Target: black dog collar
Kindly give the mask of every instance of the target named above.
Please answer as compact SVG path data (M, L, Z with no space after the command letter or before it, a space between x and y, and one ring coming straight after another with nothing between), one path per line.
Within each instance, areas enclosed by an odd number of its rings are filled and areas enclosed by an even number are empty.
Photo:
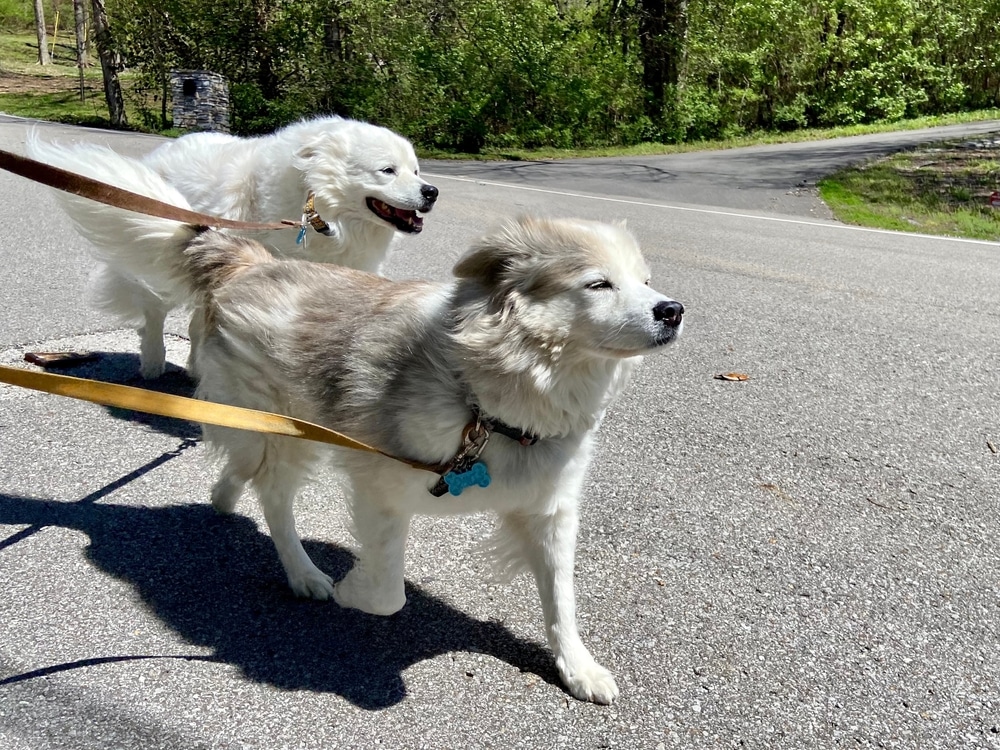
M524 446L530 446L535 444L539 439L539 435L511 426L496 418L483 415L477 404L471 404L471 408L476 419L478 421L487 427L491 432L495 432Z

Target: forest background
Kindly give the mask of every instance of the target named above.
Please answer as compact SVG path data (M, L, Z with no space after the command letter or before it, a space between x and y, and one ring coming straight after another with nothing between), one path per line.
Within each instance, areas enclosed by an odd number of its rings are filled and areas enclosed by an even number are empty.
M238 134L264 133L309 113L335 113L383 124L429 148L475 153L485 149L556 147L571 148L729 138L749 133L891 121L1000 106L1000 0L212 0L0 0L0 23L6 28L33 28L38 8L62 9L63 18L105 10L108 28L100 40L113 74L126 70L125 95L144 128L169 127L166 93L171 69L211 70L227 77L231 90L231 125Z

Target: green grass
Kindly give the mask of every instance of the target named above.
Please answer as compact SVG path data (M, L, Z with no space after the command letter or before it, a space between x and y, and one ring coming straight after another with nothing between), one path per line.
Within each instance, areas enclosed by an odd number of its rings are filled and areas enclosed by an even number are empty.
M0 85L15 90L0 94L0 111L17 116L95 127L110 127L104 95L102 71L95 52L91 51L90 58L91 65L84 70L84 99L79 98L79 71L76 65L75 49L72 32L63 30L60 34L51 65L42 66L37 63L37 43L34 34L0 34ZM126 113L131 124L139 122L136 108L126 95ZM122 87L128 90L129 77L126 73L121 76Z
M109 127L109 121L102 91L89 89L86 100L81 102L78 91L70 91L46 94L38 93L0 94L0 111L13 115L70 124L98 127Z
M944 143L908 151L842 170L818 182L820 195L838 219L846 223L884 229L1000 241L1000 210L989 206L990 193L1000 189L1000 162L977 149L964 148L955 143Z
M79 96L79 72L75 62L75 48L64 43L72 38L61 32L52 64L43 67L37 63L36 39L33 34L0 34L0 75L7 88L14 88L18 90L0 94L0 111L14 115L76 124L107 125L108 121L103 95L102 75L99 65L90 66L84 73L84 101Z
M74 32L63 29L58 36L52 57L53 65L41 67L37 61L37 39L33 33L0 33L0 71L28 74L33 72L53 76L77 76L75 44ZM48 41L51 53L53 40L50 33ZM99 77L99 66L97 70Z

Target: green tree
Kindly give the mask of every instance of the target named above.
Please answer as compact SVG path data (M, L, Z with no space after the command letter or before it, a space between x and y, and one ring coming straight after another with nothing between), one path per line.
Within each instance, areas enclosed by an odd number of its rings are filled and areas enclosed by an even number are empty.
M265 132L307 113L332 112L384 124L425 145L469 151L519 146L581 146L714 137L751 131L861 122L1000 105L1000 35L996 34L1000 0L563 0L217 0L108 0L117 47L138 75L139 92L161 105L160 119L165 118L166 81L172 68L210 69L227 77L231 84L233 129L242 133Z

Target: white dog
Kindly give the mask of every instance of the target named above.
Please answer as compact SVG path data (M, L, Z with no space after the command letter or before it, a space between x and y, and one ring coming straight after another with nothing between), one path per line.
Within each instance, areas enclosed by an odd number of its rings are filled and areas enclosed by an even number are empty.
M377 273L396 232L417 233L423 228L420 214L432 209L439 191L420 177L417 159L410 142L389 130L354 120L326 117L296 123L263 138L242 138L216 133L190 134L158 148L140 160L125 157L108 148L92 145L65 146L43 142L35 132L28 137L28 154L33 158L168 202L219 217L257 222L306 219L305 233L292 229L267 233L266 244L283 256L334 263ZM120 262L104 264L95 275L94 286L96 304L139 326L141 374L148 379L161 375L165 366L163 330L167 312L191 302L180 286L152 289L144 278L123 271ZM107 228L88 224L86 214L80 214L80 229L89 239L121 246L121 238L107 237ZM196 350L200 334L196 325L191 328L192 347Z
M218 511L232 512L247 483L253 485L292 589L300 596L334 600L342 606L388 616L404 606L404 548L412 515L494 511L500 516L491 546L506 571L531 570L538 585L548 640L568 691L582 700L609 703L619 694L612 675L595 661L577 634L573 582L578 500L601 418L643 356L674 341L682 329L683 306L649 287L649 271L632 236L621 227L581 220L521 219L481 238L456 264L452 283L396 282L344 267L274 259L258 242L119 211L76 199L70 213L124 240L119 260L123 268L157 286L185 285L185 294L196 296L206 336L198 354L200 398L291 415L341 431L393 455L430 465L434 474L374 453L334 451L349 481L349 503L358 549L356 566L336 584L309 559L294 528L293 499L321 457L333 449L296 439L204 426L205 437L226 461L211 498Z

